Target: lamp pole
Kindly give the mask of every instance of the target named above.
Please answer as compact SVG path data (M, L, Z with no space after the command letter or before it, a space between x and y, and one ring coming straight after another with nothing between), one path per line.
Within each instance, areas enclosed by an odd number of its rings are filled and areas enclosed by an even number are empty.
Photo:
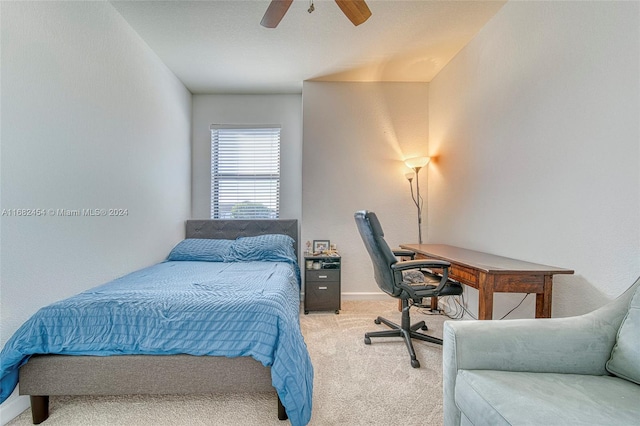
M429 163L430 157L418 157L405 160L405 164L414 171L416 182L416 194L414 195L412 182L413 178L413 174L407 174L406 176L409 182L410 186L412 199L417 208L418 222L418 243L422 245L422 212L423 200L420 195L419 182L419 173L421 169Z
M422 244L422 209L423 201L420 195L419 182L419 172L422 167L415 167L416 179L416 194L417 202L416 202L418 213L418 226L419 244Z

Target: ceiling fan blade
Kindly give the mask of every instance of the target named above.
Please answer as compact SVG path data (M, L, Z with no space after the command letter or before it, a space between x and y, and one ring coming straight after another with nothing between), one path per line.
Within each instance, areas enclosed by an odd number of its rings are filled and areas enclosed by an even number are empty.
M365 22L372 14L370 10L364 0L335 0L338 5L342 11L353 24L357 26Z
M272 0L265 13L260 24L264 27L269 28L276 28L284 16L294 0Z

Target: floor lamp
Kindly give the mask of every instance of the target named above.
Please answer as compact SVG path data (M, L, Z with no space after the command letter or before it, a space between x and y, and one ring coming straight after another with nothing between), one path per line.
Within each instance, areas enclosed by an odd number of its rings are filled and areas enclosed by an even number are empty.
M409 182L413 201L417 208L419 244L422 244L422 212L423 200L420 195L419 182L419 171L429 163L431 157L416 157L405 160L405 165L414 171L405 175ZM413 181L415 175L416 186L415 195L413 188Z

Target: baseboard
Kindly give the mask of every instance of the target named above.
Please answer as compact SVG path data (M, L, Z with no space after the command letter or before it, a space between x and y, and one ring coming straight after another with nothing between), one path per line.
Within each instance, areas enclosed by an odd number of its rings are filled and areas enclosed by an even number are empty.
M0 425L3 426L12 420L23 412L30 407L30 400L28 396L19 396L16 389L12 395L0 405Z

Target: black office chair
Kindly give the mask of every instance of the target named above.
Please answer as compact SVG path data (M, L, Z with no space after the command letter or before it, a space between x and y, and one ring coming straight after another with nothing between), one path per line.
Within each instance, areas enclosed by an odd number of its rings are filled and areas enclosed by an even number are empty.
M449 262L438 260L425 259L404 261L399 262L396 256L403 256L414 253L403 251L392 251L384 239L384 233L375 213L367 211L359 211L355 213L357 227L373 263L375 279L381 290L395 298L402 299L402 316L400 325L381 317L376 317L375 324L383 323L392 329L365 333L364 344L371 344L371 337L403 337L408 349L411 359L411 367L419 368L420 364L416 357L411 338L413 338L441 345L443 340L418 332L417 329L428 330L424 321L411 325L409 311L412 306L422 306L422 298L456 295L460 295L462 291L461 284L448 279ZM403 279L403 271L419 269L424 273L425 282L417 284L411 284ZM431 270L435 268L442 271L440 275Z

